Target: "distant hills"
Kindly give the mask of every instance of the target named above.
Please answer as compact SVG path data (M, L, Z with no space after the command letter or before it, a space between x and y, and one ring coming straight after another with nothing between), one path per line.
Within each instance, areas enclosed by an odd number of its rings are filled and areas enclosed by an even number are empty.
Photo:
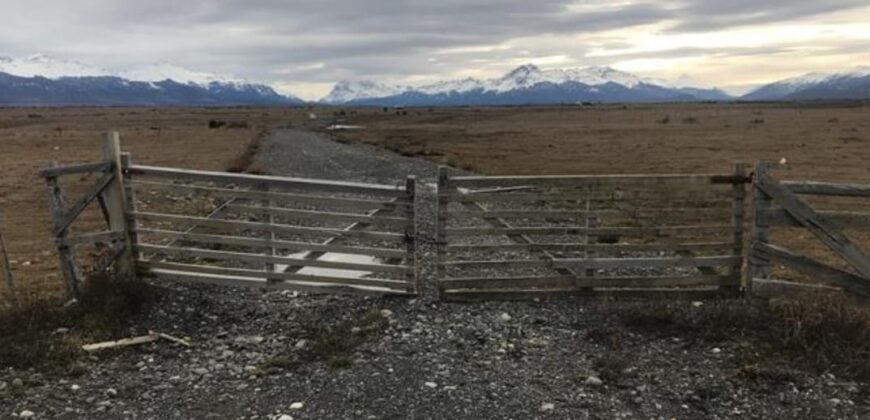
M0 56L0 106L77 106L81 105L112 106L144 105L151 106L181 106L185 105L206 106L258 105L267 106L304 104L301 99L291 96L281 95L269 86L205 73L198 73L167 64L155 65L120 73L112 73L103 69L91 67L76 61L55 60L41 54L18 60Z
M543 70L532 64L520 66L498 78L482 80L471 78L444 81L420 86L391 85L372 81L343 81L336 83L330 93L319 101L307 102L295 96L279 93L270 86L210 73L196 72L169 64L159 64L117 72L91 66L77 61L57 60L42 54L19 59L0 56L0 105L11 106L122 105L169 106L173 105L218 106L246 105L279 106L314 104L345 106L462 106L656 102L829 100L870 99L870 66L851 71L826 74L814 73L764 85L740 97L734 97L719 89L694 86L646 78L604 66Z
M870 67L860 67L849 72L827 73L812 73L799 77L787 79L762 86L744 95L739 99L751 101L825 100L870 100Z

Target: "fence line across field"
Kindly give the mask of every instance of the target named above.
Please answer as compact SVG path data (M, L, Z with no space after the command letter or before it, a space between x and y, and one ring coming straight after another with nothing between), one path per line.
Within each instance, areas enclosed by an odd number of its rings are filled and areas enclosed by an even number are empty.
M870 298L870 256L842 230L870 228L870 211L815 209L803 196L870 198L870 185L805 181L781 181L772 175L770 164L761 163L751 175L738 162L731 173L707 174L528 176L451 176L448 167L439 168L436 210L435 255L422 255L418 258L434 258L435 282L441 299L520 299L551 296L650 293L678 296L689 294L725 296L812 286L773 278L774 268L786 267L813 276L821 283L817 290L840 290L862 299ZM192 170L133 164L131 155L122 153L118 133L104 134L101 162L49 167L41 171L49 191L54 239L68 293L77 294L84 275L77 260L78 250L96 245L105 258L91 270L110 271L115 275L328 293L419 295L424 288L418 272L416 179L409 175L402 186ZM771 242L773 228L805 229L845 262L846 269L831 266ZM80 233L71 230L88 208L98 206L106 227ZM81 195L68 201L59 179L70 176L94 179ZM8 286L13 286L4 240L0 231L0 250L4 255ZM744 225L751 225L750 240L746 241ZM751 204L747 202L748 185L752 185Z

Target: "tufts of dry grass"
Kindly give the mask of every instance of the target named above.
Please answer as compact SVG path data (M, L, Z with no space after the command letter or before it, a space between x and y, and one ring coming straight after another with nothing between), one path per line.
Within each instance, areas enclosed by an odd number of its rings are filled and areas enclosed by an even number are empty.
M107 274L96 274L89 277L82 290L77 304L65 308L53 295L33 293L25 296L20 305L0 313L0 335L4 343L0 348L0 367L12 367L18 369L34 368L71 373L75 368L75 362L82 354L81 345L89 342L116 339L128 335L129 320L159 298L159 290L142 281L124 280L115 280Z
M742 363L735 376L747 379L788 380L796 369L816 372L835 371L841 376L864 380L870 379L870 309L856 306L844 296L834 294L825 296L810 296L771 300L765 304L722 301L704 302L699 308L683 303L640 302L619 314L622 326L638 333L688 338L688 345L704 342L709 343L734 342L742 349ZM604 335L610 346L619 334L611 332Z

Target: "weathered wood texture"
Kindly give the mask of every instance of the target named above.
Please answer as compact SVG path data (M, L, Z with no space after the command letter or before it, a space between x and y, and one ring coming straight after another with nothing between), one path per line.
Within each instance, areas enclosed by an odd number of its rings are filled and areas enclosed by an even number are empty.
M811 276L816 281L828 286L835 286L863 299L870 297L870 256L841 231L843 227L865 228L870 227L870 213L852 212L817 211L800 198L797 194L833 196L870 197L870 186L864 185L793 181L781 182L774 178L767 163L761 163L756 170L753 211L754 215L752 246L750 252L750 276L753 284L765 284L769 286L771 268L773 262ZM770 227L799 227L809 231L830 250L856 272L852 273L823 264L809 257L797 254L771 243L769 231ZM778 205L781 209L771 209L773 204ZM775 283L779 289L783 284Z

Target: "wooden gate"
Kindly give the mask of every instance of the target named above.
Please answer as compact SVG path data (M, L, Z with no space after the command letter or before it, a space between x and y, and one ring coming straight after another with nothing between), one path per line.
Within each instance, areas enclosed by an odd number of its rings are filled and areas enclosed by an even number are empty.
M779 294L785 289L809 289L815 284L825 288L839 288L862 300L870 299L870 257L857 244L870 242L870 212L860 210L867 209L870 196L870 185L845 184L801 181L779 181L772 176L770 163L762 163L756 168L753 197L754 220L749 266L750 284L761 292L764 288ZM791 246L801 246L818 255L810 257L773 244L772 228L792 229L810 233L820 241L833 257L826 262L821 261L825 256L801 235L790 235L783 231L784 240L788 240ZM775 264L799 272L791 281L773 279ZM816 210L820 207L833 208L847 208L850 210ZM857 242L847 235L848 230L863 241ZM822 198L814 203L808 201L815 198Z
M441 295L446 299L487 298L522 298L553 295L639 291L646 292L738 292L741 285L745 185L750 181L742 164L737 164L733 174L713 175L656 175L451 177L443 167L439 175L438 230L438 282Z
M416 233L414 221L415 179L409 176L404 184L398 186L176 169L132 164L129 155L118 155L117 164L110 161L75 167L47 169L44 174L50 181L65 173L99 170L107 173L70 211L54 211L55 227L63 264L70 265L68 248L72 238L63 238L64 228L76 218L76 209L104 193L107 185L118 185L116 197L106 203L108 217L120 218L119 224L98 237L118 237L130 252L118 256L140 276L227 285L299 290L311 292L369 294L414 294L418 291L414 246ZM78 275L74 268L67 271L71 290L75 294Z

